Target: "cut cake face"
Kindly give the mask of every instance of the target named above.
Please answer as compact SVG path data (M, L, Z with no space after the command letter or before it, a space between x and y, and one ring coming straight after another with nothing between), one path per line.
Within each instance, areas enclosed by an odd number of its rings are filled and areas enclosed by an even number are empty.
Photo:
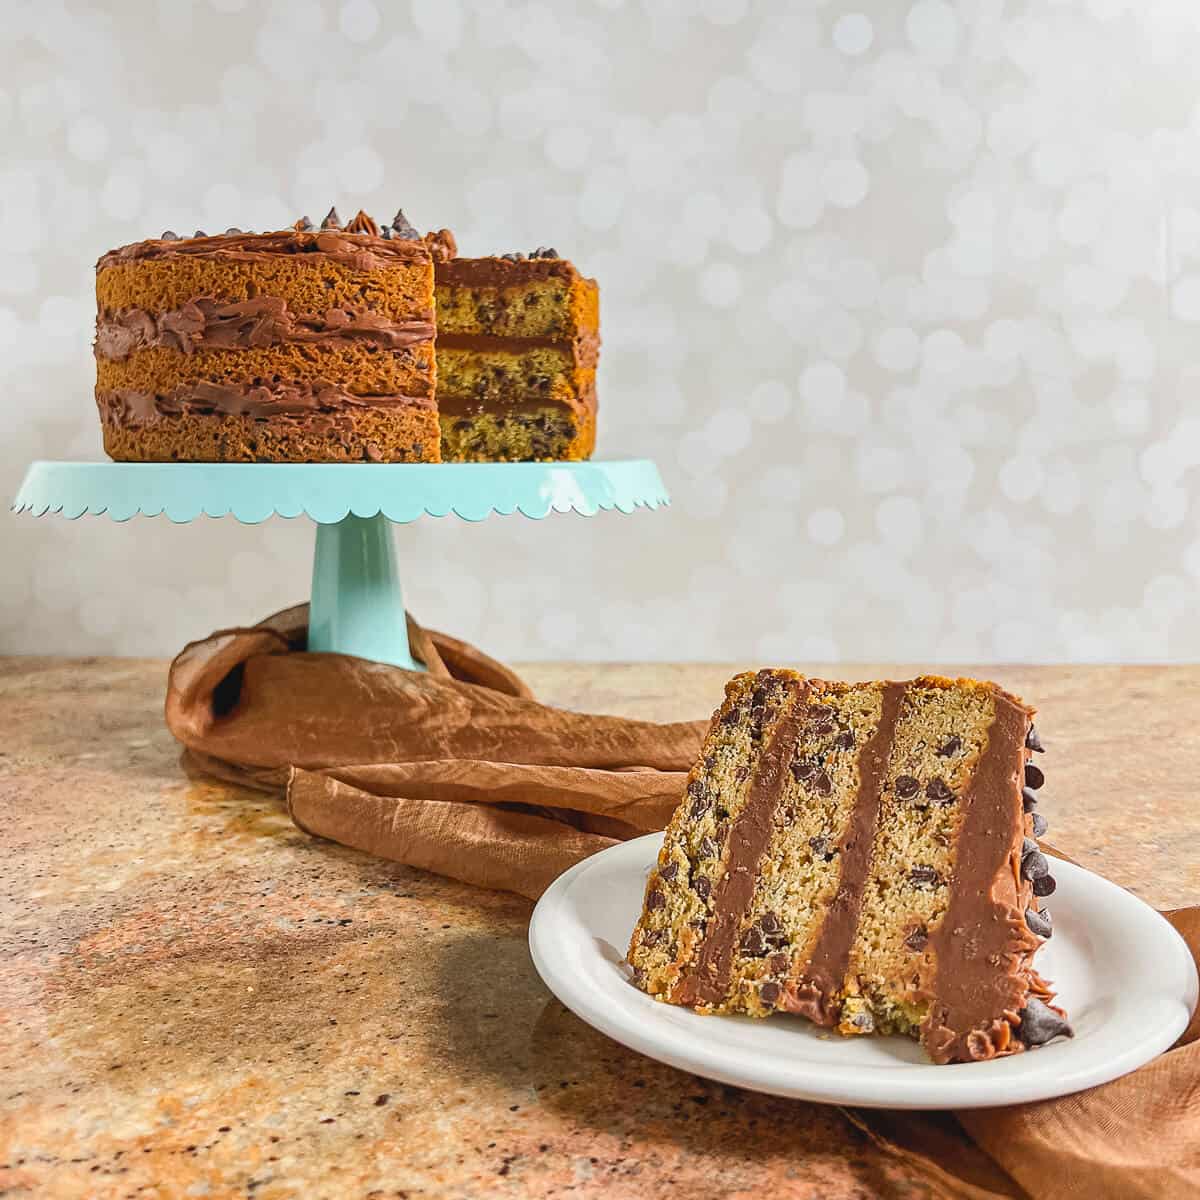
M844 1034L901 1033L919 1038L934 1062L973 1061L1011 1054L1071 1030L1032 960L1052 927L1040 900L1055 889L1047 861L1034 840L1045 828L1035 804L1043 773L1029 759L1040 747L1030 709L992 683L927 677L905 682L842 683L811 679L787 670L766 670L731 679L665 839L628 952L636 984L658 999L708 1012L798 1013Z

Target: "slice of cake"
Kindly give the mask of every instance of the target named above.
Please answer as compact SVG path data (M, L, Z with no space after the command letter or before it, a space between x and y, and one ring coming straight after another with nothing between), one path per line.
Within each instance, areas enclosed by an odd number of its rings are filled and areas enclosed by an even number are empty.
M540 249L527 256L516 254L485 258L454 258L436 263L438 405L445 461L578 460L588 458L594 448L596 419L595 379L599 342L598 287L552 249Z
M1029 759L1042 748L1027 706L992 683L934 677L860 684L827 682L779 669L733 678L669 827L628 952L636 984L657 998L706 1012L798 1013L844 1034L900 1033L918 1037L935 1063L988 1059L1037 1045L1071 1030L1032 960L1053 927L1041 902L1056 886L1036 841L1046 826L1036 807L1043 774Z
M232 229L221 235L181 237L172 232L107 253L97 264L96 396L107 454L122 461L438 462L441 438L435 403L433 263L430 248L400 216L384 230L362 212L344 228L332 209L318 230L305 218L286 231L256 234Z

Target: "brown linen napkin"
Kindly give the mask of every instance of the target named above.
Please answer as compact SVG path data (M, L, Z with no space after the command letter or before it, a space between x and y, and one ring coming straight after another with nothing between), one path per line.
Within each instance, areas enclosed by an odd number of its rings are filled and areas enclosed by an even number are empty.
M409 623L410 645L429 670L422 674L339 655L305 653L307 607L299 605L250 628L219 632L182 650L170 669L165 715L191 769L247 786L286 793L289 811L299 828L382 857L535 899L563 869L616 841L663 828L677 802L708 723L665 725L566 712L537 704L517 675L467 644ZM948 1114L842 1110L850 1123L923 1175L930 1195L948 1200L1168 1200L1200 1196L1200 1017L1199 1013L1174 1049L1125 1078L1072 1096L1031 1105ZM1200 962L1200 907L1166 913Z
M662 829L673 811L708 722L665 724L580 714L541 705L514 672L461 641L422 628L409 617L410 646L428 670L419 673L343 655L306 653L307 606L297 606L249 628L221 631L185 647L169 669L166 723L185 748L186 766L243 785L286 793L289 812L299 828L367 852L483 886L535 898L567 867L619 840Z

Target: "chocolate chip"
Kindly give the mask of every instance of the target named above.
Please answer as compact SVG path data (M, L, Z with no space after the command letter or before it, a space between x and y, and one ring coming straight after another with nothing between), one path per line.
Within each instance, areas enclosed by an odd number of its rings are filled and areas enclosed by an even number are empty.
M718 722L724 726L730 726L736 724L741 719L742 711L739 707L734 706L722 714Z
M630 982L635 986L644 990L647 980L646 972L643 969L634 967L631 970Z
M798 782L807 784L814 778L820 769L817 764L801 760L794 760L791 765L791 772L794 779Z
M1022 788L1023 810L1027 813L1033 811L1039 801L1034 791L1028 787Z
M783 953L773 955L768 964L769 968L774 974L779 975L785 974L789 969L791 965L791 956Z
M710 799L706 797L694 800L690 810L690 814L693 819L698 819L704 815L708 810L710 806Z
M823 855L828 852L828 839L820 835L809 839L809 844L814 853L818 855Z
M924 949L927 944L929 939L927 929L922 926L918 926L911 931L904 939L904 944L910 949L915 952L919 952Z
M663 929L646 929L642 931L640 940L642 945L647 946L656 946L662 943L667 937L667 930Z
M178 234L171 230L167 230L162 233L160 240L169 241L180 240Z
M715 840L710 836L705 836L701 841L698 848L699 855L703 858L716 858L719 854L719 847Z
M768 946L762 930L756 925L752 925L747 931L742 940L741 947L742 953L747 956L756 957L764 956L767 952Z
M1040 814L1035 811L1032 815L1032 831L1035 837L1041 838L1047 832L1048 826L1048 821Z
M769 697L768 689L762 685L758 685L752 693L750 703L752 708L761 708L765 705Z
M963 744L961 738L957 735L952 735L936 752L939 757L950 757L960 752Z
M1035 726L1031 724L1025 739L1025 746L1032 751L1040 753L1044 752L1044 747Z
M331 208L321 224L321 229L325 230L334 229L341 229L342 223L335 206Z
M782 990L780 985L772 981L768 981L762 985L760 992L760 996L764 1005L774 1007L779 999Z
M1027 1001L1026 1006L1019 1014L1020 1020L1019 1034L1023 1042L1030 1046L1040 1046L1061 1035L1073 1037L1073 1030L1068 1021L1040 999L1031 996Z
M417 231L406 218L402 210L398 209L391 225L396 238L403 240L420 240L420 236Z
M647 910L652 911L663 909L667 903L664 895L659 889L653 889L648 894L646 898L646 906Z
M909 875L910 882L915 886L938 885L939 877L935 869L927 865L919 865L912 868Z
M861 1033L868 1033L873 1032L875 1028L875 1024L873 1016L870 1012L860 1011L852 1016L850 1020L850 1024L857 1031Z
M955 798L953 791L943 779L937 777L927 785L925 793L930 800L944 806L953 802Z
M773 935L782 932L782 926L777 916L773 913L767 912L759 919L759 924L764 932L769 935Z
M811 731L814 736L822 737L827 736L833 732L835 728L835 722L831 719L827 719L813 726Z
M703 901L707 901L711 894L711 883L706 877L700 876L695 881L693 887L696 895Z
M714 769L716 762L716 756L710 754L703 759L703 764L706 769L710 771Z
M659 870L660 878L668 882L672 881L678 876L679 864L675 861L670 861Z
M808 786L819 795L824 796L829 796L832 791L832 782L829 775L823 770L819 770L809 782Z
M380 228L379 236L384 240L392 240L394 236L393 232L387 225Z
M1052 934L1052 921L1049 911L1044 909L1040 911L1030 908L1025 911L1025 921L1028 928L1036 935L1043 938L1050 938Z
M852 730L844 730L834 741L833 746L838 749L849 750L854 748L856 744L855 736Z
M1044 785L1045 777L1041 769L1033 763L1027 763L1025 767L1025 782L1027 786L1036 791Z
M525 261L525 255L519 252L510 252L499 256L504 260L514 262Z
M242 234L244 231L236 227L229 227L225 232L226 235L231 235Z
M832 717L833 713L832 708L826 705L817 704L809 707L807 711L808 720L813 724Z
M1040 898L1043 898L1053 894L1056 889L1056 882L1052 875L1048 874L1033 880L1032 889L1034 895Z
M708 799L708 787L704 780L697 778L689 781L686 792L694 798L703 799Z
M202 230L197 229L194 233L192 237L201 238L209 236Z
M304 215L296 222L293 227L296 231L303 232L309 231L313 229L313 224L307 215Z
M911 799L917 795L920 789L919 781L911 775L902 775L896 778L894 787L897 797L903 800Z
M1022 846L1022 856L1040 850L1037 842L1028 837L1023 837Z
M756 735L760 732L766 718L767 707L762 704L753 704L750 709L749 714L752 726L752 730Z
M1044 877L1049 874L1049 864L1047 858L1039 851L1035 850L1024 855L1021 862L1021 871L1023 876L1030 881L1035 881Z
M540 247L530 252L529 259L555 259L559 257L557 252L554 248Z

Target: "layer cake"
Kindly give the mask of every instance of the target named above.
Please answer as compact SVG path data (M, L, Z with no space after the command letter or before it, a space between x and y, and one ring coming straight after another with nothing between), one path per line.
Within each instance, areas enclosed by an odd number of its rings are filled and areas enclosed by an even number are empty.
M809 678L787 670L765 670L731 679L669 828L627 953L636 985L661 1000L712 1013L798 1013L844 1034L897 1033L918 1037L937 1063L981 1060L1014 1053L1071 1030L1032 960L1053 927L1042 901L1056 886L1036 840L1046 829L1035 795L1044 777L1030 757L1042 747L1032 723L1033 710L992 683L926 676L906 682L842 683Z
M435 396L433 251L446 253L445 239L422 240L399 213L393 225L382 229L362 212L344 228L333 210L317 230L304 218L289 230L258 234L239 231L179 238L172 232L107 253L97 264L96 396L107 454L123 461L208 461L405 462L439 461L440 435Z

